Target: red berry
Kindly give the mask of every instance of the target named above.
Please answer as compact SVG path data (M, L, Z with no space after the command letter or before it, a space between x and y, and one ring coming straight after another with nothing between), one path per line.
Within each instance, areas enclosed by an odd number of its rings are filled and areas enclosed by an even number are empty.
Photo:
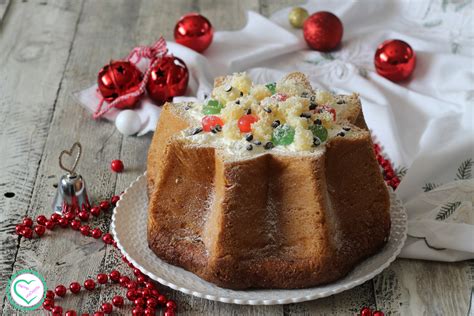
M166 306L168 309L172 309L175 310L177 306L175 302L172 300L168 300L167 304L166 302Z
M24 237L29 239L33 237L33 230L29 227L24 227L22 233L22 234Z
M113 306L109 303L103 303L101 306L101 310L106 314L110 314L112 312L113 308Z
M49 221L46 221L45 225L46 229L51 230L53 230L55 226L55 222L51 220L47 220Z
M170 309L166 309L165 313L162 315L167 316L175 316L175 314L174 310Z
M163 295L159 295L157 298L157 302L161 305L162 305L166 304L167 300L165 296Z
M103 240L105 244L112 244L113 242L113 238L111 234L110 233L106 233L102 238L102 240Z
M144 312L143 308L136 306L132 311L132 316L141 316L145 313Z
M133 301L138 297L137 292L136 290L128 290L126 294L127 299L131 301Z
M90 314L88 313L84 313L80 316L90 316Z
M147 307L144 312L144 315L147 316L155 316L155 309Z
M158 290L154 289L152 290L151 291L151 295L156 298L160 295Z
M36 220L38 224L42 225L46 225L45 224L47 220L46 216L42 215L39 215Z
M97 275L97 277L98 283L103 284L107 283L108 279L108 278L107 274L106 274L101 273Z
M90 227L88 225L84 225L80 227L80 231L82 235L87 236L89 236L90 232Z
M73 220L75 217L75 213L73 212L68 212L64 214L64 218L68 220L69 221Z
M77 316L77 315L76 311L72 310L68 310L67 312L66 310L65 316Z
M79 230L81 227L81 223L80 221L75 219L74 221L73 219L70 223L71 228L74 230Z
M57 314L61 315L63 311L63 310L61 306L54 306L51 311L52 311L53 315L56 314Z
M130 278L126 276L121 276L119 280L120 285L124 287L125 287L129 284L127 283L130 282Z
M372 310L368 307L363 307L360 312L360 316L372 316Z
M64 297L66 294L67 289L66 288L64 285L58 285L57 287L56 285L55 291L54 289L55 294L61 297Z
M100 207L95 207L91 208L90 212L93 216L97 217L99 216L101 211Z
M46 294L46 298L50 299L54 299L55 295L55 293L51 290L47 290Z
M32 227L33 223L33 220L31 218L27 217L26 216L23 220L23 222L22 222L24 226L28 227Z
M155 308L158 304L157 300L154 298L148 298L146 302L147 307Z
M130 281L127 285L127 289L132 290L138 289L137 288L137 283L134 281Z
M112 271L111 271L109 275L111 280L116 283L119 282L121 275L119 271L115 270L114 270Z
M94 313L93 316L104 316L104 313L102 311L98 311Z
M140 284L144 284L144 282L148 279L143 275L141 275L137 277L137 282Z
M238 126L241 132L245 133L251 131L251 125L256 122L258 121L258 117L254 115L248 114L243 116L238 120Z
M87 221L89 218L89 212L85 211L80 211L78 215L81 220L83 221Z
M138 268L134 268L133 271L133 272L135 276L139 276L143 274L141 272Z
M145 300L142 298L136 298L134 301L134 305L137 306L143 307L145 304Z
M61 217L62 216L56 213L55 213L51 215L51 220L56 223L58 222Z
M123 255L122 258L123 262L127 263L128 265L129 262L125 255Z
M145 286L147 290L148 288L150 291L155 289L155 285L153 283L149 282L145 282Z
M217 116L209 115L211 116L204 116L202 119L202 126L204 131L209 132L217 125L219 125L222 127L224 124L222 120L222 119Z
M34 230L39 237L42 237L40 236L44 235L46 229L45 226L44 226L39 225L35 227Z
M42 305L44 309L49 310L47 311L51 311L54 306L54 300L50 299L46 298Z
M67 228L69 223L69 220L65 218L61 218L59 221L59 225L63 228Z
M120 160L112 160L111 165L112 172L113 171L119 173L123 171L124 169L124 165L122 161Z
M77 282L72 282L69 287L70 291L75 294L79 293L81 289L81 285Z
M96 228L92 230L91 236L96 239L99 239L102 235L102 231L98 228Z
M151 292L150 290L145 288L141 288L140 291L143 297L146 298L151 296Z
M118 296L114 296L112 300L112 304L117 307L122 307L124 304L124 300L122 296L116 295Z
M109 209L110 207L110 203L107 201L102 201L102 203L101 201L99 205L101 209L101 210L105 211Z
M17 224L19 225L16 225L15 229L17 234L20 235L22 235L23 231L23 230L25 227L25 226L21 224Z
M84 283L84 287L88 290L90 291L94 289L96 285L95 281L91 279L87 279Z
M111 199L111 203L114 205L116 205L116 203L120 200L120 196L116 195L117 196L113 196Z
M384 316L384 313L381 311L375 311L373 314L373 316Z

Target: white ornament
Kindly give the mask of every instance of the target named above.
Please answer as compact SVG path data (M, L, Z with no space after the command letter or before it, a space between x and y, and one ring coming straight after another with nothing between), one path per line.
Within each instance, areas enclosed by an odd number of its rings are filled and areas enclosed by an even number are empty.
M139 115L135 111L131 110L122 110L117 116L115 122L116 127L120 133L127 136L135 134L140 130L141 126L141 121Z

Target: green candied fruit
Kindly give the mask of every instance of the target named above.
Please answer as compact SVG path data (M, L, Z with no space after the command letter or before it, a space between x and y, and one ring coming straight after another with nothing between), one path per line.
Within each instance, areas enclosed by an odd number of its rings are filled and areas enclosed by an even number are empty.
M295 133L295 129L294 128L290 126L285 124L286 125L281 125L277 127L273 130L272 141L275 145L287 145L291 144L294 140Z
M216 100L211 99L211 100L208 101L206 105L203 106L202 113L205 115L215 114L219 114L221 111L223 107L223 105L219 102Z
M317 137L321 142L327 141L326 140L328 136L328 132L326 128L324 126L314 124L316 125L312 125L308 128L312 131L313 135L313 136Z
M265 85L268 90L269 88L269 90L272 94L272 95L276 93L276 84L274 81L273 83L269 83Z

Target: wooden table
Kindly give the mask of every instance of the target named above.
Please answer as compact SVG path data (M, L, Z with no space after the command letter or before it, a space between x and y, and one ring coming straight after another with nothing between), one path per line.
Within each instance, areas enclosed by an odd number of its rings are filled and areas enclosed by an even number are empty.
M0 26L0 283L3 316L16 314L5 297L5 284L14 271L25 268L35 269L44 275L49 286L68 284L73 280L82 281L102 271L118 270L127 271L116 251L99 242L71 231L59 229L40 240L20 238L14 234L15 226L26 215L34 218L40 214L50 214L56 184L61 171L57 164L58 154L77 140L82 143L85 151L79 169L87 181L90 195L97 201L120 192L145 170L147 149L150 143L151 135L138 138L121 136L112 124L93 120L72 96L74 92L86 87L95 81L98 70L112 58L124 57L134 46L149 44L162 34L168 39L172 39L172 30L179 16L191 11L198 11L208 17L218 31L237 29L245 25L245 10L254 10L266 16L280 8L290 5L291 1L249 0L242 1L180 0L169 1L81 0L12 0ZM178 302L180 315L355 315L363 305L381 309L388 315L468 315L474 276L473 262L441 263L399 259L380 275L358 287L334 296L310 302L280 306L241 306L219 303L193 297L161 287L163 291ZM115 286L64 299L62 306L84 312L91 312L98 308L100 302L110 301L115 293L125 294ZM111 173L108 165L112 159L123 159L128 170L122 174ZM91 225L107 230L110 223L110 216L93 221ZM42 310L30 314L44 315ZM127 309L120 314L130 314Z

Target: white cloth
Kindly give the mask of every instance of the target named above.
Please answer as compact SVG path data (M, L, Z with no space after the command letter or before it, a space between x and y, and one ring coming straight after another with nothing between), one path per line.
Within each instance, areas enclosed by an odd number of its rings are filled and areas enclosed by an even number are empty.
M360 92L365 117L368 125L388 156L401 174L406 173L397 191L407 206L409 215L409 237L401 257L446 261L453 261L474 258L473 196L471 174L474 151L474 67L473 63L474 43L473 2L468 0L376 1L317 0L303 5L310 12L331 11L342 20L345 29L341 49L330 53L321 53L307 49L301 31L290 27L287 17L291 7L277 12L269 19L249 11L247 25L239 31L216 32L213 43L203 55L172 42L168 43L169 51L184 60L190 71L190 81L187 95L202 98L209 93L215 76L246 70L254 80L261 83L279 80L286 72L301 71L307 74L314 86L329 89L337 93ZM408 42L417 53L417 65L411 81L397 84L378 75L374 70L373 57L377 46L384 40L396 38ZM143 123L141 134L154 130L159 111L145 99L138 111ZM93 108L98 100L91 105L90 100L95 89L78 93L79 100ZM436 213L441 211L449 215L446 220L436 219ZM446 185L425 194L429 189L442 184ZM112 113L106 118L113 119L116 114Z

